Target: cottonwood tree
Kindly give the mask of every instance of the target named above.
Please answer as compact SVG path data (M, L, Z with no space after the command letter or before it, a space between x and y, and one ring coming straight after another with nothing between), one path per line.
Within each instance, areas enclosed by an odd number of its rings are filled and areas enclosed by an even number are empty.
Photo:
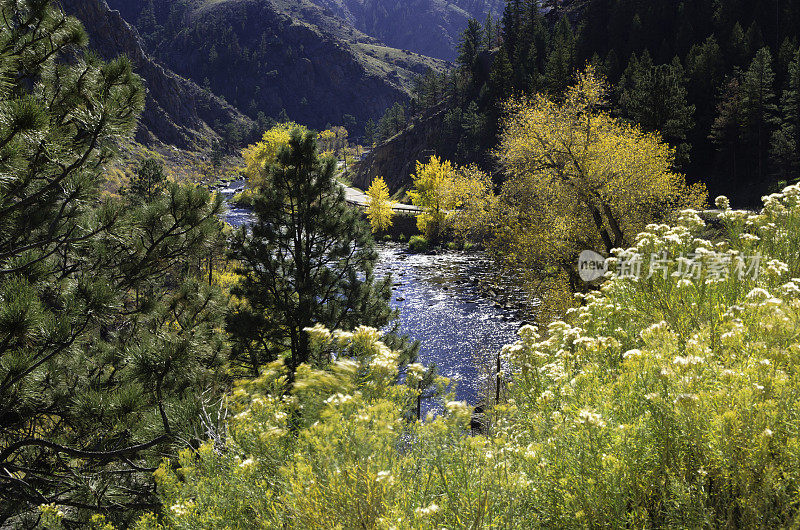
M275 163L263 168L260 178L264 184L253 202L256 219L251 227L242 227L232 242L232 256L238 263L239 283L231 292L245 301L231 316L228 326L236 341L235 360L256 375L261 365L284 355L291 374L302 363L325 363L320 359L311 359L306 328L320 323L331 329L351 329L359 325L384 327L394 315L387 302L391 292L390 276L381 281L374 280L373 269L377 256L368 229L358 216L358 212L346 204L343 191L334 178L335 159L318 159L315 135L295 129L287 145L279 151Z
M393 203L390 199L389 189L382 177L377 177L372 183L367 191L370 200L366 210L366 214L370 222L373 234L388 230L392 225L392 220L394 212Z
M264 132L260 141L245 148L241 153L245 163L244 174L248 179L248 186L252 189L256 189L264 185L262 178L265 168L274 163L280 149L288 144L292 130L298 128L306 130L301 126L288 121L274 126Z
M587 248L609 253L613 248L629 246L634 237L646 224L665 218L677 208L701 205L704 201L704 187L691 188L686 185L683 176L672 171L674 151L657 136L614 118L602 111L606 90L604 83L590 67L579 75L577 84L568 90L562 104L542 95L529 100L511 101L507 107L507 117L496 154L507 179L501 191L495 212L493 240L491 246L497 254L528 271L554 270L577 288L576 266L578 253Z
M114 162L117 141L131 137L144 103L144 89L126 59L104 63L81 52L88 38L79 22L43 1L0 0L0 187L0 527L30 527L38 523L38 505L52 503L65 508L67 526L84 527L91 512L104 512L123 524L139 510L159 507L153 491L152 467L191 436L202 404L200 395L219 384L217 373L225 355L220 328L224 301L217 290L201 283L197 262L220 237L220 202L203 189L173 185L146 202L101 198L104 167Z
M417 226L420 232L431 242L438 240L443 233L450 205L452 183L455 172L455 168L451 162L434 155L430 159L428 163L418 161L416 165L416 172L412 176L413 188L409 193L413 204L424 210L417 216Z

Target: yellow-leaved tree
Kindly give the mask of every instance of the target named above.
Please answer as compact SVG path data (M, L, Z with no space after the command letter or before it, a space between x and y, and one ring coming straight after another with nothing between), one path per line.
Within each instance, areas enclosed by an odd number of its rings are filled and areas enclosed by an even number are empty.
M292 130L300 129L302 133L306 133L307 128L290 122L276 125L264 133L261 141L244 149L241 153L245 163L243 171L248 180L248 188L255 189L262 185L263 169L274 162L280 149L288 144Z
M427 164L417 161L416 166L416 173L412 175L414 187L409 194L414 205L422 209L422 213L418 215L417 222L418 230L430 241L435 241L441 236L451 204L451 192L455 169L451 162L433 155Z
M336 133L332 130L329 129L322 131L318 134L317 139L319 150L323 152L333 152L336 138Z
M445 192L445 203L447 210L446 227L453 230L454 235L464 240L483 242L491 236L491 228L496 225L497 197L493 192L493 185L491 177L474 165L458 167L451 173Z
M420 207L423 211L417 218L418 228L428 240L433 241L442 236L445 231L451 230L454 235L466 240L484 241L488 237L486 229L495 224L489 221L494 218L497 200L490 177L475 165L461 167L433 155L427 164L417 162L416 173L413 177L414 187L410 193L414 205Z
M329 151L334 153L338 156L343 149L347 148L348 144L348 138L349 134L346 128L339 126L335 126L320 132L317 137L318 146L320 151L325 152Z
M392 226L393 211L393 203L390 199L390 192L382 176L374 179L367 192L370 200L366 210L366 214L370 222L373 234L387 230Z
M582 250L591 249L608 254L614 248L631 246L635 236L649 224L669 220L678 211L685 208L702 208L707 200L704 185L688 186L684 176L673 171L674 150L656 134L644 132L637 126L618 120L604 111L606 88L605 83L591 66L577 76L577 83L567 90L563 102L557 102L541 94L529 100L512 100L506 104L506 115L496 156L507 178L498 198L491 247L497 255L519 269L552 273L574 290L579 287L576 267L578 255Z

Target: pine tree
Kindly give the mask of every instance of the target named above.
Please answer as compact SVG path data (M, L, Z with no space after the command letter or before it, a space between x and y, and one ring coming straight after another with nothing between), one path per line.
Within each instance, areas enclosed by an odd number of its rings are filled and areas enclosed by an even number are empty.
M523 23L523 9L522 0L508 0L502 18L502 28L503 44L509 59L518 59L518 46L522 37Z
M398 133L404 129L406 125L405 107L397 101L390 110L390 125L392 133L392 136Z
M491 99L499 104L511 95L513 88L513 77L514 71L505 49L501 47L495 56L490 75L490 81Z
M782 179L786 181L795 181L800 178L800 50L798 50L788 67L786 86L781 99L781 109L782 121L781 128L772 135L771 153L775 158Z
M335 161L331 159L320 160L317 156L315 135L294 130L287 147L278 154L277 163L265 169L264 185L253 202L256 220L249 228L243 227L232 242L232 256L239 264L240 281L232 293L248 302L231 316L229 327L236 341L234 360L256 373L261 365L284 355L291 373L302 363L325 364L325 359L311 359L306 328L320 323L331 329L351 329L360 324L382 328L394 315L388 304L391 282L389 277L379 282L373 280L372 269L377 258L368 229L355 210L346 204L343 191L334 178Z
M743 126L745 118L741 83L737 77L732 77L724 86L717 108L717 115L713 124L709 137L719 150L725 153L729 158L728 174L732 180L731 185L739 185L739 172L738 155L741 150L743 133Z
M724 62L719 44L712 35L702 43L692 46L687 56L686 63L686 68L689 79L688 89L689 100L695 103L698 113L697 120L699 129L704 134L709 131L714 119L714 111L716 107L716 97L723 79L724 71Z
M101 197L104 167L117 161L116 144L131 138L144 103L144 88L126 59L103 63L82 50L88 38L79 22L42 1L0 1L0 151L0 423L0 527L34 527L40 515L37 506L50 503L71 508L65 522L74 528L87 528L90 513L102 512L127 525L139 509L157 507L151 470L164 455L173 455L181 440L191 439L203 404L198 396L220 384L219 375L226 354L221 334L223 300L218 289L205 284L204 257L222 241L221 201L202 188L172 185L146 202Z
M573 79L575 68L575 46L573 30L568 19L564 15L555 27L551 50L548 56L545 72L545 84L550 94L561 94Z
M737 21L732 30L729 41L729 52L725 55L728 57L730 65L743 67L748 59L748 46L746 37L741 25Z
M364 134L364 144L369 147L373 146L375 144L377 131L375 122L370 118L365 125Z
M634 55L631 60L621 83L622 92L620 98L620 105L624 114L642 126L646 130L660 132L667 141L677 148L676 161L680 164L688 163L688 153L690 146L685 142L688 133L694 125L693 116L695 110L694 106L688 104L683 68L677 57L671 64L654 66L646 50L640 60Z
M153 158L147 158L140 163L136 173L131 180L130 191L133 195L141 199L148 200L152 199L166 180L163 163Z
M467 28L463 31L458 49L457 65L474 77L476 65L479 53L484 47L484 42L485 38L483 29L478 21L471 18L468 22Z
M488 12L484 27L485 46L487 49L491 49L495 47L497 43L497 30L496 25L493 19L491 12Z
M748 29L745 35L745 39L747 43L747 51L749 56L752 56L756 54L758 50L762 49L765 45L763 35L758 24L754 21Z
M632 19L628 40L629 44L629 49L633 51L633 53L644 51L646 50L647 35L641 19L638 13Z
M774 73L771 66L772 60L771 54L768 48L762 48L756 54L748 70L744 74L742 83L743 106L745 122L745 138L754 149L756 162L755 174L758 183L763 184L766 174L769 144L772 134L778 123L777 115L778 111L773 90L774 78Z
M528 0L523 7L515 54L512 61L515 71L515 86L519 89L535 91L537 87L540 73L539 61L541 53L546 49L543 35L548 31L543 28L543 24L539 2L535 0Z

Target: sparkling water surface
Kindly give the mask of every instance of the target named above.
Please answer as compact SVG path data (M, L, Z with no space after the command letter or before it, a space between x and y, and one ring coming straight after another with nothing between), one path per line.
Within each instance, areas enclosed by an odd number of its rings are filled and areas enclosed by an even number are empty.
M434 254L409 254L403 245L392 243L380 243L377 248L380 257L374 271L378 278L391 273L393 280L391 306L399 310L399 331L420 342L419 361L424 364L435 363L440 373L455 382L456 399L476 404L486 390L486 377L493 375L497 354L503 345L514 342L521 322L515 311L494 300L520 301L525 297L515 285L513 278L499 278L484 254L480 252L445 251ZM225 221L234 226L241 226L252 220L252 212L230 206L225 215ZM240 180L218 191L228 199L244 186Z

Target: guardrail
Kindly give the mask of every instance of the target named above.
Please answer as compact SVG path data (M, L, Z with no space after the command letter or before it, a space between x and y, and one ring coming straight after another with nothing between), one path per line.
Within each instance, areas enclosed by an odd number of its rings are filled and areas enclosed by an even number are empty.
M393 205L393 211L410 214L419 214L423 211L419 208L411 205L399 204ZM367 205L351 200L345 201L352 206L356 207L365 212Z

